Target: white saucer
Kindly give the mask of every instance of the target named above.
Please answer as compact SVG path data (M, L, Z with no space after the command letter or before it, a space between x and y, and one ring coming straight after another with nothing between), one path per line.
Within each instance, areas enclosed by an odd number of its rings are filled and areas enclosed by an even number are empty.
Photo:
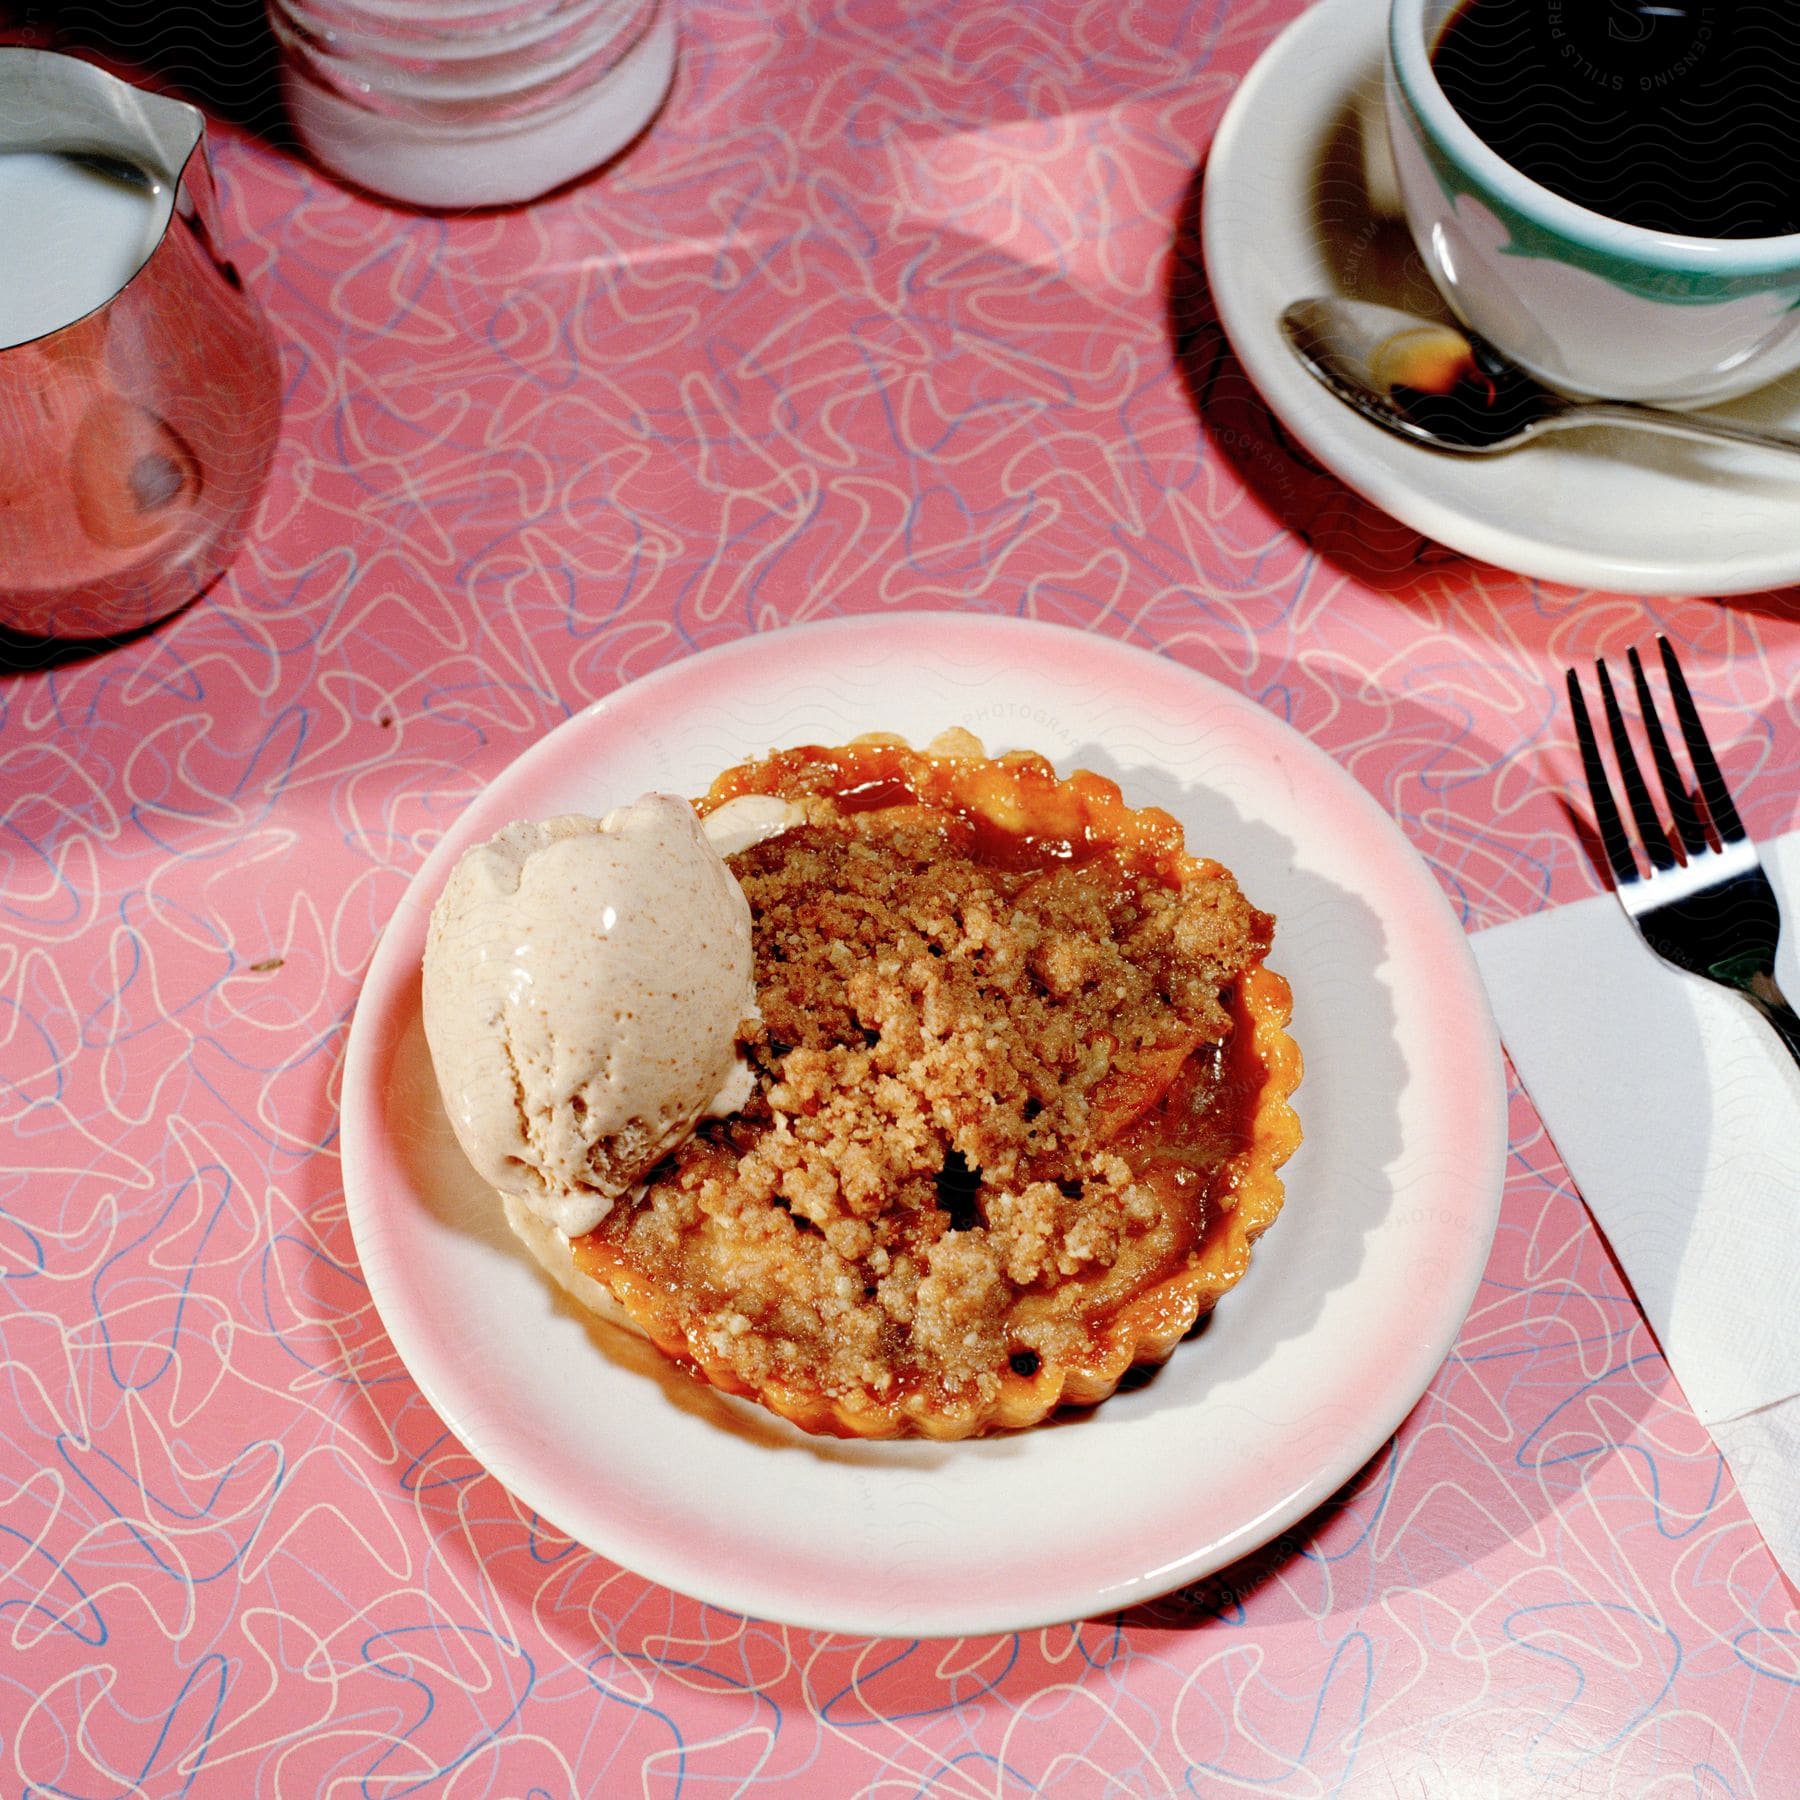
M1800 456L1703 445L1615 430L1572 433L1496 459L1463 459L1410 446L1357 416L1323 390L1299 365L1278 330L1278 314L1294 298L1334 292L1422 310L1435 298L1401 221L1374 217L1361 184L1357 102L1378 94L1387 0L1321 0L1272 43L1234 97L1209 154L1203 197L1203 244L1210 286L1226 335L1266 401L1303 445L1347 485L1409 526L1471 557L1559 583L1633 593L1738 594L1800 581ZM1718 410L1754 422L1800 429L1800 378L1794 378Z

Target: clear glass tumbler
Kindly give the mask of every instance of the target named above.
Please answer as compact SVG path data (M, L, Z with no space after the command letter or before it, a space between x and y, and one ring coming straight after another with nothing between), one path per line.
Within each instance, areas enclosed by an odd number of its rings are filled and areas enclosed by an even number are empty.
M598 165L627 144L652 118L673 79L675 40L673 0L269 0L270 21L283 51L284 93L297 133L317 161L369 190L415 205L452 209L526 201Z

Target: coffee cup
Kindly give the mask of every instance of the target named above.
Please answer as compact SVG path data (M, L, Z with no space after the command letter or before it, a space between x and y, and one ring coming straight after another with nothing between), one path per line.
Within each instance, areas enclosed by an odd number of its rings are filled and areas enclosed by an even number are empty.
M1758 217L1721 219L1743 235L1714 236L1638 222L1569 198L1570 189L1613 203L1600 181L1628 164L1622 127L1592 146L1593 161L1583 161L1579 107L1521 113L1520 130L1547 131L1555 155L1545 166L1563 192L1518 165L1531 159L1516 147L1510 160L1472 126L1448 93L1438 60L1447 28L1464 29L1460 8L1481 8L1487 0L1390 0L1385 108L1404 212L1418 251L1459 320L1554 388L1579 396L1698 406L1740 395L1800 368L1800 228L1756 236ZM1599 83L1606 119L1656 99L1648 84L1706 77L1717 88L1720 79L1711 23L1690 32L1686 54L1666 57L1673 74L1651 65L1633 47L1656 17L1629 10L1608 22L1619 31L1616 56L1583 44L1561 20L1579 8L1551 3L1532 24L1541 35L1529 48L1558 79ZM1618 211L1655 212L1654 179L1645 178ZM1721 133L1715 145L1724 156L1736 140Z

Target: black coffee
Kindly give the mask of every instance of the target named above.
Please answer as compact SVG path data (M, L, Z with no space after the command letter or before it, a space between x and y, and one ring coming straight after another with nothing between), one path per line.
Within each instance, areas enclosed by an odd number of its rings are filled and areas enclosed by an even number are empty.
M1446 23L1433 54L1433 69L1455 109L1503 159L1547 188L1593 211L1643 227L1709 238L1751 238L1800 232L1800 0L1467 0Z

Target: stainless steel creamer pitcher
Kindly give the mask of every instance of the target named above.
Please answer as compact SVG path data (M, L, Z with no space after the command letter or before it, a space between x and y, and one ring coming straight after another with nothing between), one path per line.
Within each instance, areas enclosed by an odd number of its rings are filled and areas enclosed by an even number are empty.
M0 173L13 213L0 213L0 626L37 637L92 638L139 628L182 606L220 573L239 546L270 466L279 430L280 366L266 321L219 245L216 198L204 149L204 117L191 105L142 91L76 58L32 49L0 48ZM144 248L87 242L81 234L106 213L63 204L63 182L74 199L98 182L145 221ZM58 297L67 291L79 316L57 320ZM33 311L33 283L57 292ZM69 286L71 258L89 284Z

